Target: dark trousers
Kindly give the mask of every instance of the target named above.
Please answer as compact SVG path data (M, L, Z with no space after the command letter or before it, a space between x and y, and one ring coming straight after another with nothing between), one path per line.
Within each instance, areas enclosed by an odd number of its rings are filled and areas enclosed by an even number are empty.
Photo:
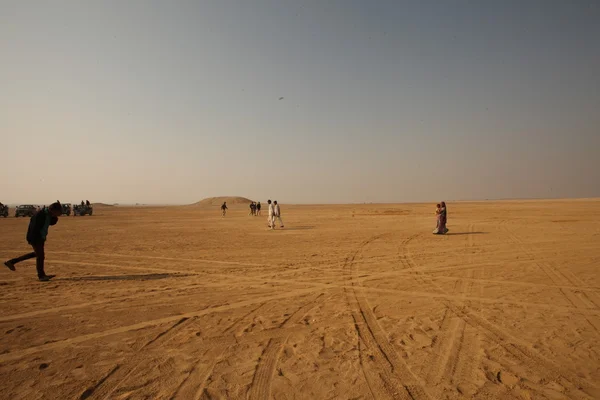
M30 253L24 255L11 260L9 261L15 264L27 260L31 259L36 258L36 266L38 277L42 277L46 275L44 269L44 262L45 258L44 243L35 244L37 243L31 244L31 245L34 251Z

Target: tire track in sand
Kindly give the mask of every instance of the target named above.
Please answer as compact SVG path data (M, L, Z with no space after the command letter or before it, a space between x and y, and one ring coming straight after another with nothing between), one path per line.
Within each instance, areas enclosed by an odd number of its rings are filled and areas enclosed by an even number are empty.
M598 309L600 308L600 296L597 290L588 290L584 281L576 275L570 270L562 271L563 276L573 283L574 287L568 287L565 289L572 289L578 292L583 292L583 296L585 296L590 304L591 307Z
M433 386L438 387L444 380L461 381L468 380L472 374L472 370L480 365L473 354L464 354L465 350L471 353L476 353L479 347L476 335L472 335L467 332L467 325L465 321L452 313L449 308L447 308L439 331L434 340L432 347L432 353L429 361L426 365L428 370L426 381ZM454 288L454 292L462 297L463 301L472 289L473 281L467 281L459 278ZM469 224L467 237L467 244L465 249L467 253L467 263L472 265L472 249L474 245L472 232L474 232L474 224ZM406 261L412 259L409 248L409 242L417 236L413 236L404 243L403 249ZM469 270L470 278L475 278L477 267ZM436 388L441 393L444 387ZM439 392L436 397L441 397Z
M176 389L174 394L170 398L170 400L175 400L179 399L183 400L200 399L204 393L208 381L216 365L223 359L227 349L214 347L206 352L203 356L192 368L189 373L179 385ZM206 359L206 363L202 361Z
M366 246L386 235L381 234L372 237L360 244L357 250L346 258L345 268L352 281L351 289L345 288L346 295L359 339L359 351L360 363L369 387L374 398L413 399L413 400L430 399L422 384L396 352L390 344L386 334L379 325L373 312L366 299L364 292L360 290L360 284L354 281L358 276L358 268L356 264L356 259Z
M581 393L581 389L587 386L595 389L595 385L580 377L573 373L564 370L558 365L537 352L531 345L517 338L470 309L465 303L458 303L450 299L433 296L431 297L447 306L449 310L462 319L471 326L494 341L524 365L527 365L537 371L544 371L546 379L556 381L566 389ZM438 292L445 293L445 291L432 280L423 274L416 274L422 281L424 285L430 285ZM409 252L407 252L407 261L413 269L416 265ZM519 371L514 371L518 377Z
M271 398L271 386L277 363L279 356L290 335L283 337L271 338L264 350L257 365L248 397L250 400L254 399L261 400ZM324 295L322 292L314 299L301 307L285 320L279 327L279 329L285 329L300 323L306 314L324 301Z
M507 235L520 250L551 280L553 284L560 286L576 286L574 282L570 280L559 270L549 263L539 262L533 254L525 248L523 240L508 228L505 224L500 225ZM592 307L598 309L594 302L589 296L587 296L585 291L577 291L565 288L558 289L568 301L576 308L583 309ZM600 334L600 320L592 316L582 316L585 320L596 332Z
M119 299L127 299L130 297L122 297L103 300L95 302L83 303L72 305L56 307L18 314L4 316L0 316L0 322L37 316L55 312L59 312L120 301ZM589 291L590 306L582 309L597 309L596 303L591 298L592 295L597 296L596 292L599 288L574 285L547 285L539 283L513 282L505 282L497 280L481 280L484 282L525 286L567 289L571 289L579 291ZM125 266L113 264L99 263L87 263L63 261L65 263L77 265L86 265L125 269L144 270L142 271L154 270L160 272L167 272L178 274L197 275L198 277L209 276L220 276L227 277L230 275L216 274L205 272L197 272L174 270L163 268L154 268L130 266ZM281 279L272 280L267 278L259 277L238 277L238 279L244 279L249 282L260 282L260 285L266 281L277 283L301 283L315 285L325 285L321 283L301 280ZM377 274L373 274L360 280L381 278L389 276L397 276L401 271L394 271L392 272L384 272ZM415 268L422 272L436 272L444 270L439 268ZM222 287L222 284L208 283L204 282L202 285L206 287ZM177 287L169 289L165 289L161 292L174 291L181 291L187 287ZM474 269L476 274L479 273L478 268L485 268L484 263L479 267L468 267L465 269ZM154 296L154 293L136 295L136 299L142 296ZM452 279L457 280L457 278L440 276L436 279ZM413 274L413 268L406 268L406 273ZM452 268L448 270L457 270L460 268ZM472 280L479 280L476 278L466 278ZM530 306L535 306L535 303L531 303ZM516 301L510 304L518 304ZM181 275L174 275L175 278ZM194 284L188 287L193 288ZM572 278L577 278L574 274ZM600 303L600 299L596 301Z
M426 382L434 388L436 398L440 398L445 384L452 382L469 380L473 373L473 369L479 366L479 362L476 357L479 346L477 335L470 330L465 321L454 314L450 308L446 307L438 333L434 338L430 357L423 367L426 372ZM434 280L416 267L409 246L410 242L422 235L415 234L400 242L399 259L404 266L404 270L409 270L424 287L434 293L439 291L439 287L435 284ZM479 268L475 267L469 269L470 275L470 280L466 279L456 278L454 287L450 294L451 298L460 299L461 303L465 301L475 282ZM468 234L466 247L468 262L472 264L473 235ZM474 232L473 224L469 224L468 233Z
M94 395L95 391L102 386L105 381L109 378L119 369L119 364L112 369L101 379L94 385L83 392L79 398L79 400L85 400L89 398L90 396Z
M267 303L261 303L236 320L222 331L221 337L214 338L209 338L201 341L209 348L193 365L189 372L179 384L170 398L172 400L180 399L184 400L193 399L200 399L205 391L207 383L216 365L222 360L230 355L231 351L231 346L238 342L238 335L243 335L246 327L252 324L259 311L265 307Z
M277 328L250 334L246 334L246 327L252 324L260 310L264 309L266 302L260 305L238 319L222 331L221 336L217 337L210 337L202 340L203 345L210 349L191 367L190 371L176 389L170 399L175 400L199 399L203 395L208 381L215 367L220 361L229 357L235 350L234 346L241 342L269 339L268 345L269 349L264 351L261 358L266 361L267 367L261 367L259 362L258 369L262 371L260 376L273 377L268 371L274 371L277 357L287 338L292 334L292 330L288 329L292 324L287 321L297 323L300 318L305 315L308 310L316 305L318 300L322 298L323 293L314 300L302 307L289 317ZM270 389L270 381L267 380L267 384L263 387ZM279 349L274 347L278 343L282 343ZM276 356L266 357L267 352ZM262 391L259 398L269 398L264 396Z
M250 299L228 304L207 308L178 315L151 320L107 330L100 332L87 334L45 344L22 349L18 351L0 354L0 363L15 360L28 355L34 354L38 352L64 348L66 346L80 343L91 340L142 329L148 327L177 322L183 318L197 317L213 313L231 310L258 303L297 297L315 292L334 288L334 286L323 288L327 285L318 285L320 286L293 290L281 293L265 296L260 296Z
M316 283L300 281L294 283L301 283L310 284L312 287L270 296L259 297L234 303L211 307L183 314L179 316L173 316L156 319L95 333L86 334L6 353L0 355L0 362L5 362L13 360L42 351L46 351L105 337L158 325L177 321L180 317L187 317L200 316L216 312L226 311L242 307L259 302L288 298L319 291L341 288L345 290L350 289L354 290L355 286ZM457 298L439 291L422 292L401 290L360 287L361 292L385 293L416 296L435 297L439 300L445 298L451 300ZM65 310L78 307L79 306L66 306L61 308L36 311L4 317L0 317L0 321L5 321L35 316L56 311ZM468 297L467 300L481 301L490 304L508 304L532 307L549 308L542 304L521 302L497 302L489 299ZM570 312L575 311L579 314L586 315L585 309L565 307L560 307L561 310ZM354 280L353 285L376 276L368 277ZM416 274L423 275L421 270L415 269ZM221 284L215 284L218 288ZM102 305L104 302L97 303Z
M475 375L481 364L481 340L479 331L466 323L466 321L461 319L462 331L461 336L463 339L459 344L456 361L449 376L453 385L463 394L474 393L477 388ZM482 278L485 266L470 270L470 280L463 295L464 298L474 290L477 290L479 298L483 298L483 285ZM473 223L470 223L469 230L467 248L467 257L468 263L473 264L473 257L475 245L474 240L476 236L472 234L475 230ZM481 309L482 301L474 301L478 308Z
M263 309L266 303L262 303L257 307L253 307L249 313L243 315L222 331L220 340L212 341L213 343L198 361L194 364L186 378L180 383L171 398L180 398L184 399L199 398L204 391L204 387L215 365L222 359L227 347L226 343L234 344L236 340L234 336L229 340L223 340L223 336L234 335L252 323L259 311ZM124 372L115 378L116 382L108 389L106 394L100 394L110 398L114 394L126 386L129 380L137 381L138 375L143 372L145 366L156 366L160 367L169 363L170 359L152 352L159 348L163 350L168 344L181 336L185 335L181 328L187 321L189 327L197 322L197 317L189 319L182 319L146 342L138 351L144 351L143 355L123 367ZM195 340L197 336L193 336L185 343ZM159 361L154 364L150 361ZM215 344L220 342L221 346Z
M180 329L191 324L197 318L184 318L179 320L162 331L142 345L137 355L122 364L117 364L114 368L114 372L101 380L101 384L96 384L89 397L94 398L110 398L127 380L131 376L141 367L147 365L152 358L151 350L164 346L176 337L179 330ZM90 391L89 387L84 393Z

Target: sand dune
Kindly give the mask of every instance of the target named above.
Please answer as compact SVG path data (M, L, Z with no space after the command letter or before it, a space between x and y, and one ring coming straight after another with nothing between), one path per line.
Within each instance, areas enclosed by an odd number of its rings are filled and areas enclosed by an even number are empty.
M0 270L0 397L8 399L46 398L51 399L350 399L600 399L600 247L600 201L509 202L449 204L449 236L433 236L433 205L283 206L286 230L267 231L265 218L248 216L245 209L234 209L224 218L212 207L132 208L112 207L91 218L64 218L50 231L46 257L48 273L58 274L50 284L37 282L32 261L18 266L17 271ZM29 250L22 238L29 221L9 218L0 220L0 255L3 259Z
M236 196L221 196L219 197L209 197L192 204L194 206L206 208L209 207L219 207L224 203L222 202L227 202L228 206L248 205L253 201L244 197Z
M114 205L103 203L92 203L92 206L95 207L101 208L108 207L114 207Z

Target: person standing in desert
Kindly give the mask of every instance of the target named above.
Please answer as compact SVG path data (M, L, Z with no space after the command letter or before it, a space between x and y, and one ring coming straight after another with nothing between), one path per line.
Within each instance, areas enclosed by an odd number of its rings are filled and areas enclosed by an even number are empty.
M279 221L281 229L285 227L281 218L281 214L280 207L277 201L274 201L274 211L273 226L276 218Z
M446 226L447 220L447 210L445 202L442 201L439 205L441 206L436 209L437 221L437 225L434 231L432 232L435 234L445 234L449 231L448 230Z
M261 215L261 204L259 201L256 205L256 215Z
M50 280L53 276L47 276L44 269L45 251L45 244L48 232L49 226L55 225L58 221L58 217L62 215L62 206L59 201L51 204L49 208L44 208L31 217L26 237L27 241L33 248L33 252L12 259L5 262L5 266L15 272L15 264L29 259L36 258L36 267L39 280L44 282Z
M274 206L272 203L270 199L268 201L268 227L272 229L274 229L275 220L274 211Z

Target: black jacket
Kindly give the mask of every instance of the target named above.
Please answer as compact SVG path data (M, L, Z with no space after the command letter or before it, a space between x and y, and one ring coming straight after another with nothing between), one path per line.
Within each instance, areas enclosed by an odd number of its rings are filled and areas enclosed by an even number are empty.
M49 220L49 225L55 225L59 219L56 217L52 217L49 212L47 208L43 208L31 217L26 237L28 243L33 245L38 244L44 243L46 239L47 230L45 225L47 220Z

